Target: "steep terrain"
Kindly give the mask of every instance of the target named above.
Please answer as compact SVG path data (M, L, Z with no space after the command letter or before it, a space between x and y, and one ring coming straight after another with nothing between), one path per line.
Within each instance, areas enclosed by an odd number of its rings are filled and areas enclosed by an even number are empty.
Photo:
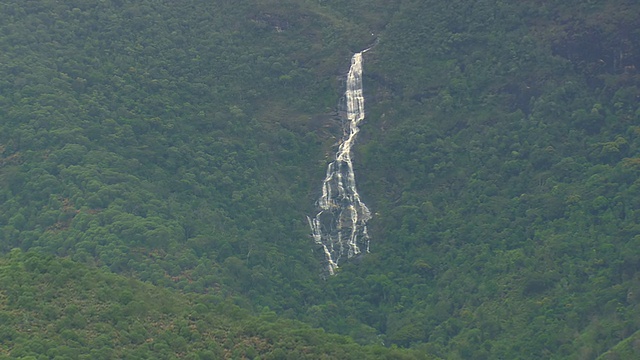
M428 359L426 355L399 349L388 349L381 346L360 346L347 337L331 335L295 321L278 319L275 313L265 308L259 317L250 316L245 310L213 294L185 297L170 291L96 269L90 269L68 260L14 250L0 261L0 338L0 358L41 359L278 359Z
M629 1L571 2L520 2L508 5L503 2L457 1L406 1L370 55L369 79L369 125L363 127L359 174L361 192L376 215L372 220L372 255L344 270L336 280L336 287L354 302L348 311L385 334L388 342L421 348L440 355L463 358L593 358L638 330L639 292L638 204L639 108L640 25L638 4Z
M41 2L2 2L1 104L1 249L36 248L157 284L200 293L213 286L250 295L257 303L282 309L304 302L300 283L317 280L322 256L313 255L304 211L312 208L316 179L322 170L314 165L323 159L323 142L332 143L334 109L339 97L337 78L347 66L351 48L371 42L371 32L326 7L301 5L297 2L142 2L108 1L98 3L45 1Z
M198 318L219 317L229 328L207 328L184 344L162 344L158 353L174 356L266 356L276 350L299 355L265 332L245 333L244 321L320 334L284 317L352 337L358 343L415 348L419 353L445 358L608 358L633 354L640 323L640 240L638 188L640 169L640 6L633 0L559 1L438 0L208 1L8 1L0 3L0 247L4 254L3 281L15 276L26 288L1 293L4 318L13 325L31 317L40 326L5 330L0 356L44 358L58 346L120 349L123 340L135 344L120 351L151 349L148 338L169 338L197 312ZM336 110L351 56L376 41L376 46L364 55L364 88L367 111L352 157L360 194L373 214L369 227L371 253L346 262L334 276L325 277L322 252L314 244L305 216L312 213L321 181L342 130ZM147 335L124 339L110 330L131 303L150 308L135 325L127 318L122 326L143 328ZM344 354L376 354L382 347L359 347L343 337L319 336L307 356L320 357L326 343L345 344ZM41 301L28 301L58 278L68 287ZM59 299L70 297L95 312L64 310ZM27 333L42 341L32 355L21 341ZM67 267L91 276L95 285L63 272ZM102 278L118 284L110 295L98 296L109 285ZM162 299L193 311L163 308ZM87 319L105 321L102 330L88 325ZM389 356L416 356L394 349ZM242 313L236 318L221 315L228 311Z

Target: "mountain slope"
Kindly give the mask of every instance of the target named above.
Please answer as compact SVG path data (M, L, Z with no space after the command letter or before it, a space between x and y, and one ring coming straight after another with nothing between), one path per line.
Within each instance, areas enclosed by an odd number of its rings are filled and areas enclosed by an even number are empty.
M297 322L277 319L275 313L265 309L259 317L252 317L245 311L213 294L188 298L171 291L77 264L69 260L15 250L0 260L0 332L3 340L0 349L0 358L36 358L137 359L144 358L167 359L319 359L426 359L427 357L414 352L387 349L381 346L361 347L348 338L329 334Z
M0 248L5 254L15 248L50 254L187 294L212 294L259 314L266 305L279 315L353 337L358 343L396 345L443 358L595 358L609 349L626 351L639 327L640 261L638 216L640 56L638 4L624 0L590 1L412 1L198 1L173 2L108 0L94 4L82 1L3 1L0 5L0 218ZM371 253L345 264L336 276L322 280L322 254L314 248L304 216L311 214L326 165L341 131L337 108L350 55L375 42L376 46L364 55L364 81L367 115L353 156L360 194L375 215L370 223ZM68 286L84 286L74 278ZM195 296L193 306L206 300ZM269 315L266 323L280 324Z
M639 328L638 317L638 223L637 210L639 85L640 47L637 39L639 7L634 2L610 1L595 4L520 2L508 5L502 2L405 1L370 55L368 124L364 127L358 172L362 196L377 215L372 221L372 255L347 268L335 279L335 290L353 301L345 312L386 333L389 342L461 358L593 358Z
M292 297L305 282L317 280L321 257L312 253L304 211L313 207L313 189L322 170L312 166L323 158L323 143L332 139L319 137L336 131L334 111L339 95L336 82L342 68L348 68L349 47L360 47L371 42L371 29L345 18L353 6L345 4L340 11L311 2L282 1L210 2L106 1L94 4L81 1L8 2L0 3L1 11L0 100L0 180L1 186L0 243L2 250L36 248L165 286L200 292L212 286L220 286L227 292L251 295L258 304L283 309L305 302L303 293Z

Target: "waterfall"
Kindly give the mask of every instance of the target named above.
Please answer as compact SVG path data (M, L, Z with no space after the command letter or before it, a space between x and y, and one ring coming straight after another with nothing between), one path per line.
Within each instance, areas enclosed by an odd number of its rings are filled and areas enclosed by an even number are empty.
M346 83L345 99L346 105L346 117L343 121L343 135L334 161L329 164L322 185L322 194L316 204L319 211L314 218L307 217L315 243L322 248L327 262L327 269L330 275L334 275L339 263L345 254L347 259L359 254L364 250L369 253L369 236L367 232L366 222L372 217L368 208L361 200L356 188L356 184L351 155L351 149L355 142L359 129L358 125L365 118L362 79L362 56L368 49L353 55Z

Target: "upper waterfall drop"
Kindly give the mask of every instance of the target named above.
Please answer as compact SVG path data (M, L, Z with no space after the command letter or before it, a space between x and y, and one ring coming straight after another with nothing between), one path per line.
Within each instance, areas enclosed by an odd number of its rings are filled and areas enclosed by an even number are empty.
M327 263L327 269L330 275L334 275L343 255L349 258L361 253L363 248L369 253L369 239L366 224L371 217L371 212L361 200L356 188L356 184L351 155L351 149L355 142L359 129L358 125L365 117L362 78L363 53L368 49L353 55L349 72L347 76L345 93L344 97L346 104L346 116L343 120L343 135L334 161L328 165L325 178L322 185L322 194L315 205L320 209L314 218L308 218L314 240L323 250Z

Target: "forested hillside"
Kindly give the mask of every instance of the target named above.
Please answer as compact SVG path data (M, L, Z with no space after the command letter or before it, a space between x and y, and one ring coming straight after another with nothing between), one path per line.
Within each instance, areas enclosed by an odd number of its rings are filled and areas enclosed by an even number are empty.
M2 249L38 249L164 286L175 287L191 292L205 292L214 287L235 293L249 294L261 304L284 309L304 301L300 283L317 280L320 266L312 253L303 211L313 205L311 189L322 170L313 166L324 158L321 134L332 122L339 95L338 76L345 67L352 50L372 41L370 30L363 31L329 8L303 7L296 2L245 2L193 1L182 4L171 2L82 2L2 2L1 114L2 190Z
M378 215L371 223L376 225L374 253L354 267L345 267L336 281L359 302L359 318L386 333L387 341L405 346L416 346L448 358L594 358L639 329L640 259L638 215L639 129L640 6L632 1L557 2L407 1L397 12L371 56L370 78L368 139L360 148L360 189Z
M90 355L87 349L104 349L115 357L134 358L149 356L172 358L322 358L413 358L418 355L455 359L534 358L608 359L637 357L640 325L640 72L640 4L632 0L557 1L441 0L323 0L47 1L4 1L0 3L0 192L0 319L3 324L0 357L48 358ZM366 118L353 156L360 194L375 215L370 222L371 252L347 263L328 278L304 217L311 214L328 161L342 132L337 109L352 53L377 44L363 56ZM284 318L300 320L321 331ZM27 335L39 344L25 343Z
M119 276L86 267L68 260L39 255L32 252L26 254L17 249L0 261L0 283L3 292L0 298L0 335L2 339L0 358L41 359L256 359L429 359L427 355L412 351L386 348L382 346L360 346L347 337L327 334L322 329L314 329L295 321L278 319L274 312L264 309L259 316L252 316L239 307L215 295L181 297L173 292Z

